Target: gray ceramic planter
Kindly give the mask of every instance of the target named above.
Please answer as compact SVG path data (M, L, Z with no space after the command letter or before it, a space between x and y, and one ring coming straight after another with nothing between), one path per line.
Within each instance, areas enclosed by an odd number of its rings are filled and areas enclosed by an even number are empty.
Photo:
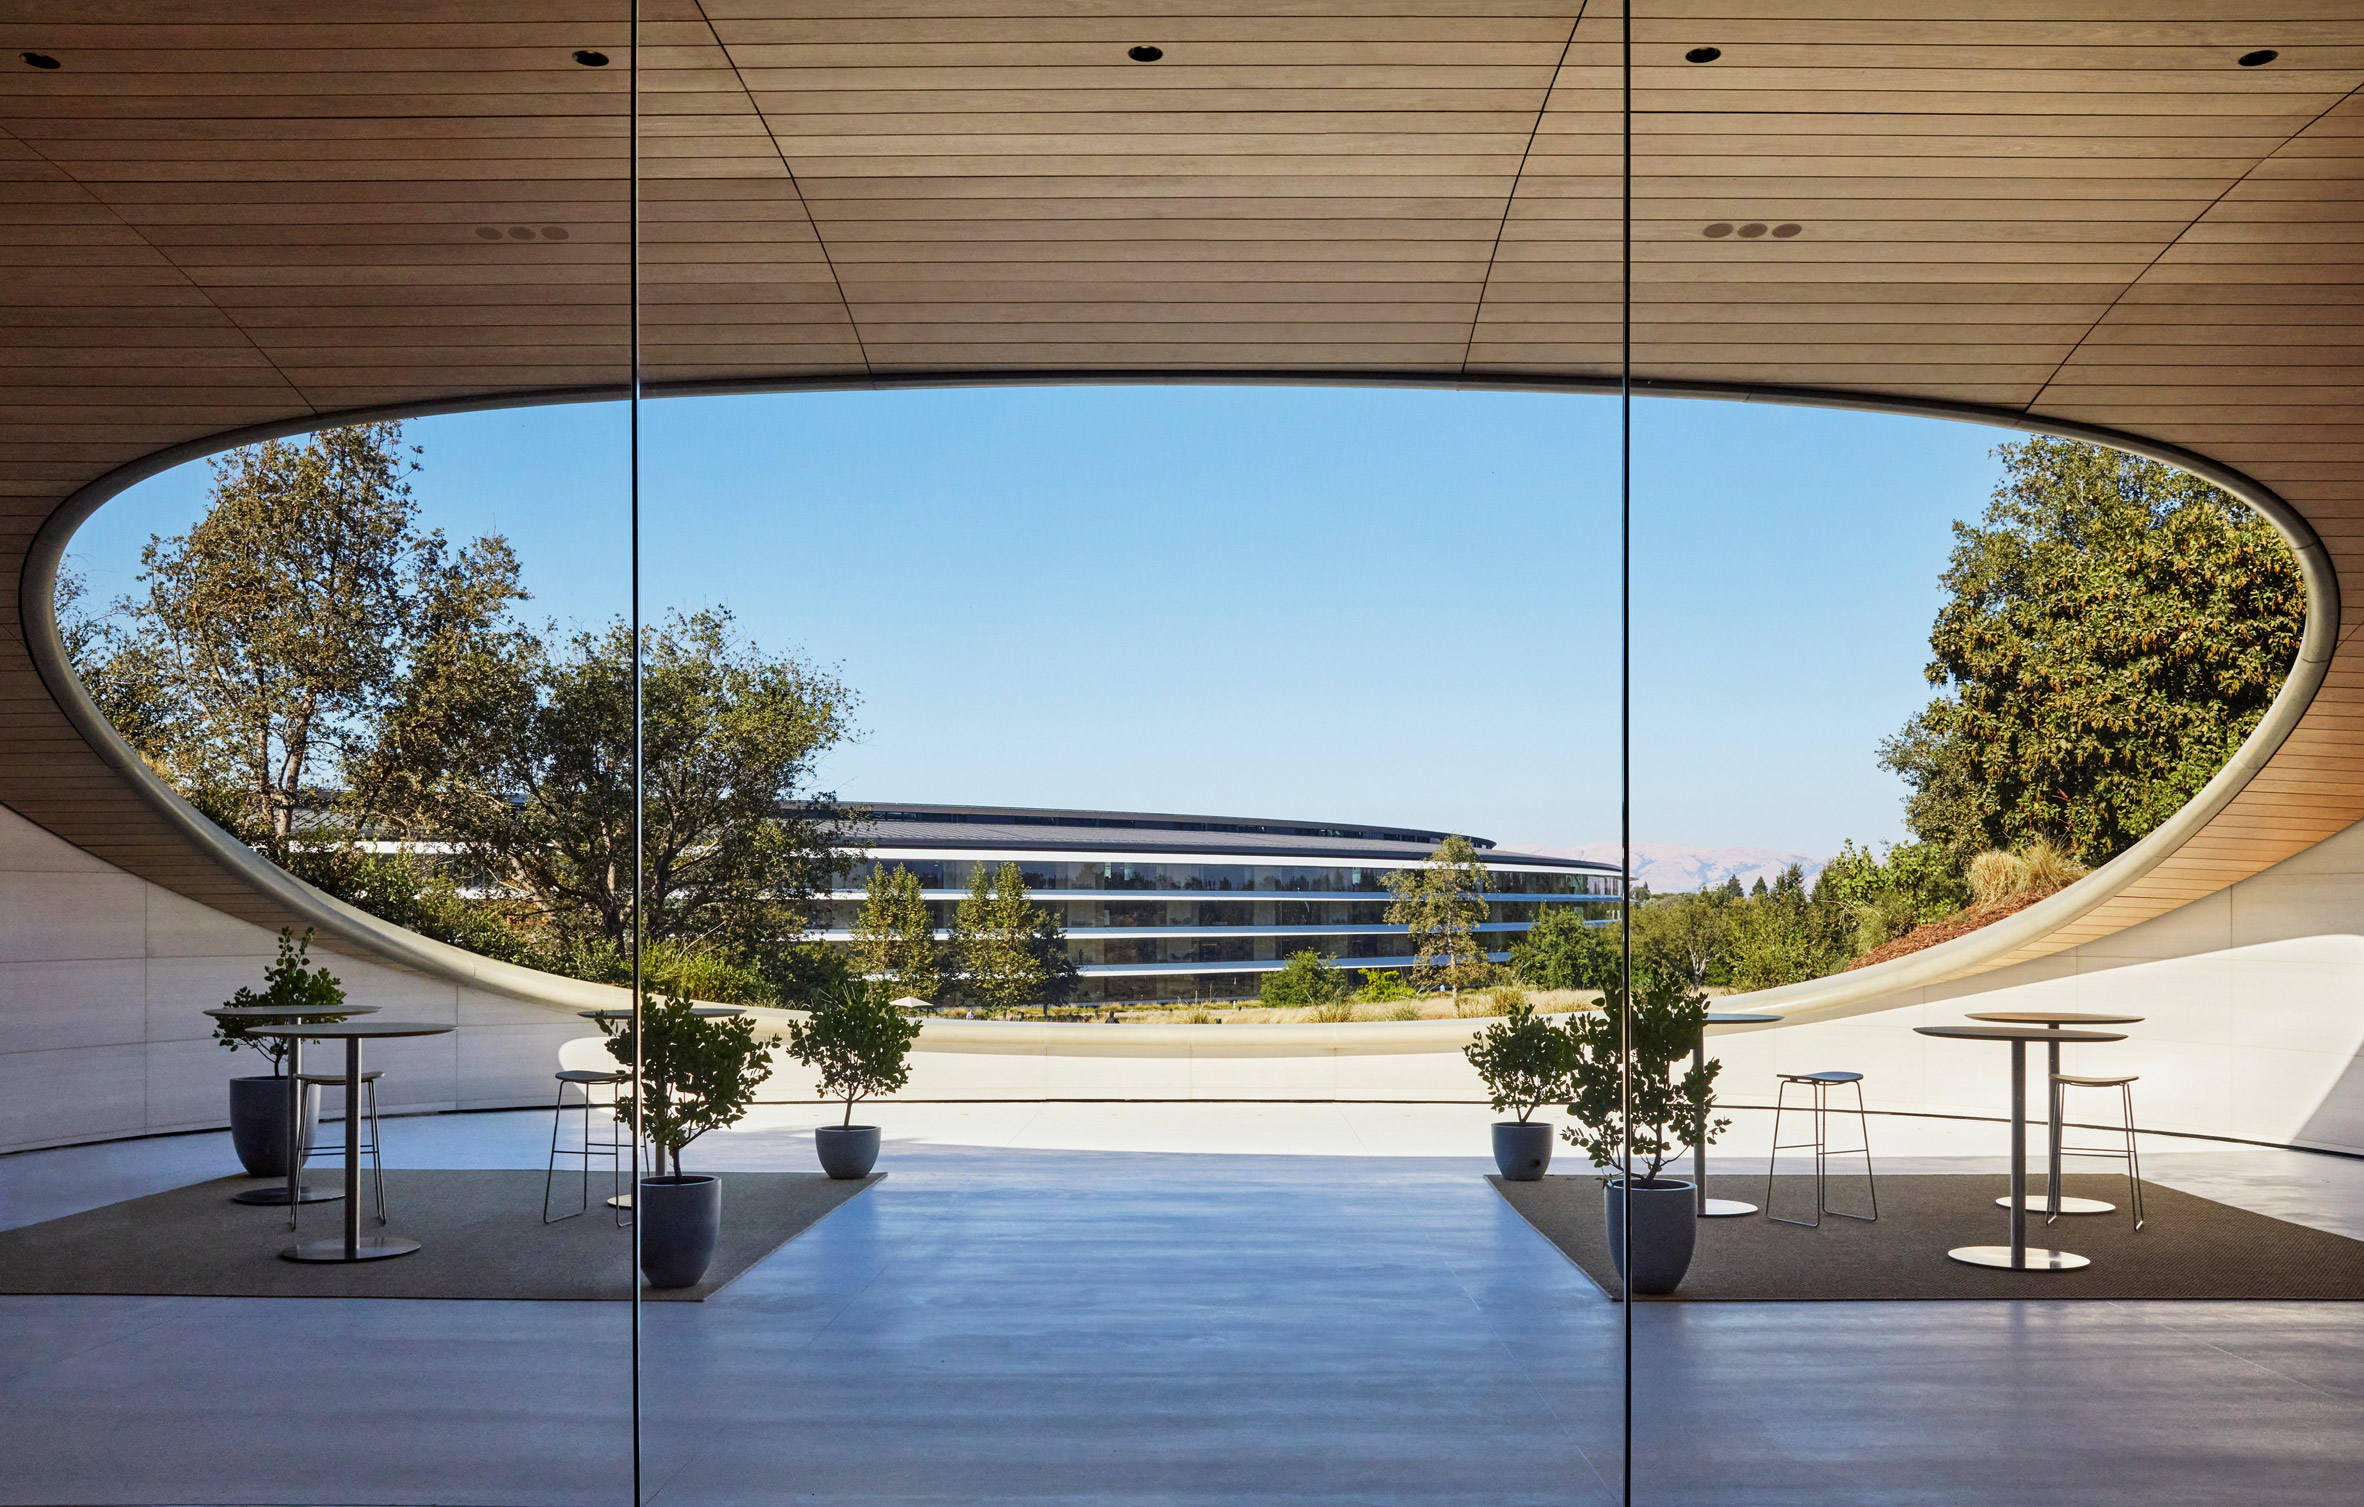
M720 1183L711 1175L654 1176L641 1180L633 1212L640 1225L641 1270L650 1287L662 1290L696 1285L710 1265L719 1240Z
M280 1075L239 1076L229 1081L230 1125L235 1153L248 1176L285 1179L288 1174L288 1080ZM316 1139L320 1092L316 1085L303 1088L301 1148L307 1156Z
M1676 1291L1693 1257L1698 1220L1693 1183L1669 1179L1638 1182L1631 1193L1633 1272L1626 1273L1624 1233L1629 1201L1623 1180L1611 1179L1605 1187L1607 1235L1618 1273L1636 1296L1660 1296Z
M876 1162L880 1149L880 1129L874 1126L826 1126L815 1129L816 1152L823 1170L833 1179L855 1179L867 1176Z
M1531 1121L1524 1122L1496 1122L1492 1127L1493 1154L1502 1177L1508 1180L1533 1181L1543 1177L1551 1159L1555 1127L1547 1122Z

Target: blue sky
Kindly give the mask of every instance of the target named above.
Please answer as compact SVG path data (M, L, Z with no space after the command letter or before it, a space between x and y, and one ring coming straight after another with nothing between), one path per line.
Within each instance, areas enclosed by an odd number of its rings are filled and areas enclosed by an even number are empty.
M728 605L755 639L833 665L862 693L862 739L829 758L822 779L847 798L1108 807L1425 825L1521 843L1572 844L1616 835L1615 406L1609 399L1504 393L1320 388L1108 387L871 392L664 400L647 406L644 590L650 607ZM1952 520L1976 516L1994 482L1996 431L1939 421L1738 404L1654 401L1636 407L1635 835L1700 845L1751 844L1826 856L1844 839L1899 839L1901 786L1875 764L1875 746L1928 697L1921 672ZM523 560L535 618L597 623L625 607L623 409L594 405L415 420L408 436L427 451L416 483L427 521L457 537L506 532ZM148 534L182 531L205 504L201 463L146 482L100 510L71 546L98 597L129 591Z

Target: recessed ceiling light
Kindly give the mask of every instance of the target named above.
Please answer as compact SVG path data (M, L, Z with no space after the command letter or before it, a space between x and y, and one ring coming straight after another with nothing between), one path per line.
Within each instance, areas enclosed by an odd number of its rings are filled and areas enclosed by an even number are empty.
M1718 60L1722 55L1720 49L1712 46L1705 46L1689 50L1685 55L1686 61L1695 64L1711 63Z
M607 54L594 50L576 50L572 55L575 62L585 67L603 67L608 65L610 60Z
M21 59L27 65L42 70L57 70L63 66L55 57L36 52L27 51L20 54Z
M534 239L535 233L531 227L517 226L508 229L508 235L512 240L525 241Z
M1705 227L1702 232L1705 237L1712 238L1720 238L1728 236L1732 233L1735 227L1731 222L1718 222Z
M1162 49L1155 45L1136 45L1129 49L1127 55L1131 60L1141 63L1153 63L1160 60L1164 55Z
M565 227L546 225L541 228L541 235L547 240L564 240L569 238L570 233Z
M490 226L481 226L476 229L475 234L481 240L496 241L502 239L502 233L499 228Z
M2238 66L2249 67L2263 66L2276 60L2279 52L2272 49L2260 49L2242 55L2237 60Z
M1773 227L1771 234L1777 238L1793 238L1802 233L1802 226L1794 223L1785 223Z
M1741 237L1751 239L1763 237L1767 232L1768 227L1762 223L1751 223L1740 226L1737 232Z

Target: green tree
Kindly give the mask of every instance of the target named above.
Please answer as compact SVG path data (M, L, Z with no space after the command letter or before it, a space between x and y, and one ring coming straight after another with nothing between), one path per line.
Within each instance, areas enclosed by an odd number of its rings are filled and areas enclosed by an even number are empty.
M1463 1050L1488 1092L1490 1106L1498 1113L1516 1112L1517 1122L1526 1124L1535 1110L1547 1103L1575 1097L1571 1072L1578 1037L1535 1013L1531 1004L1522 997Z
M1726 953L1731 986L1743 990L1763 989L1826 975L1841 967L1850 953L1834 933L1834 922L1841 914L1835 905L1816 905L1805 889L1801 867L1792 865L1762 892L1731 906L1727 913Z
M744 1116L769 1071L768 1050L756 1041L751 1017L711 1018L696 1016L691 998L649 999L643 1007L639 1050L644 1097L620 1090L617 1117L629 1125L637 1114L641 1132L655 1149L660 1174L669 1162L673 1176L682 1175L681 1152L702 1134L734 1125ZM609 1025L612 1056L626 1065L634 1062L635 1034L630 1018Z
M120 601L104 625L75 622L68 636L78 672L108 718L158 771L218 823L302 873L304 854L329 850L383 818L381 739L390 711L473 645L515 633L507 612L524 599L514 555L497 535L453 551L440 531L421 531L409 477L419 466L397 422L327 428L300 442L272 440L214 459L212 497L206 516L184 536L152 537L142 553L141 592ZM334 866L314 866L334 886Z
M1484 987L1494 972L1477 928L1488 919L1490 876L1474 845L1466 837L1451 835L1440 841L1428 860L1417 868L1388 871L1384 879L1393 899L1384 917L1387 924L1404 926L1415 957L1414 979L1425 988L1451 990L1457 1001L1460 990Z
M1619 946L1609 929L1589 924L1578 905L1545 905L1531 927L1512 948L1511 967L1518 980L1530 988L1554 990L1606 989L1617 978L1621 963Z
M1945 691L1881 747L1882 762L1909 783L1908 822L1918 839L1947 851L1958 869L1980 850L2017 850L2049 838L2089 866L2116 856L2191 798L2253 730L2293 664L2304 616L2304 589L2285 542L2266 521L2209 483L2158 462L2080 442L2040 437L1996 448L2006 472L1979 525L1958 524L1926 677Z
M1319 1011L1346 1002L1351 992L1346 974L1335 966L1334 959L1317 951L1310 948L1290 954L1281 970L1264 973L1259 980L1259 1002L1274 1008L1309 1008Z
M802 938L812 897L843 872L854 830L828 797L805 789L817 759L849 735L853 695L840 681L794 656L770 655L740 636L727 610L676 613L646 631L644 669L646 936L659 942L706 942L779 978L784 957ZM398 710L386 787L400 792L395 808L406 820L457 845L464 859L559 933L586 932L621 961L633 926L632 640L621 622L598 633L578 632L555 653L537 641L507 645L454 695L408 702Z
M853 930L852 951L859 966L866 976L891 983L903 994L936 1004L943 985L942 950L917 876L898 864L891 869L875 865L867 879L865 904Z
M787 1033L787 1052L797 1063L819 1070L818 1092L824 1097L842 1098L846 1106L843 1124L850 1125L853 1108L861 1098L900 1090L908 1081L907 1053L924 1029L919 1021L904 1016L872 985L856 981L835 998L816 1006L807 1022L790 1021Z
M273 1076L284 1076L294 1041L283 1037L260 1037L250 1034L253 1024L335 1024L350 1018L343 1010L347 997L340 980L323 965L311 966L307 952L314 933L309 927L299 940L290 928L281 928L275 962L264 971L265 988L259 992L242 985L225 1004L229 1008L271 1007L305 1012L269 1022L217 1018L214 1039L233 1051L245 1046L264 1054L272 1062Z
M1616 1167L1629 1146L1638 1182L1656 1182L1665 1163L1693 1143L1711 1144L1730 1121L1710 1119L1714 1083L1722 1064L1711 1060L1698 1069L1687 1067L1708 1012L1705 993L1664 969L1636 963L1629 1013L1622 983L1611 987L1600 1010L1583 1012L1568 1019L1571 1123L1562 1128L1562 1139L1585 1150L1596 1167ZM1630 1015L1630 1105L1622 1067L1629 1041L1625 1023Z
M1400 970L1388 969L1373 969L1362 971L1360 987L1355 991L1355 998L1362 1003L1377 1004L1390 1004L1410 1001L1416 998L1416 992L1404 982Z
M1687 979L1696 986L1706 984L1725 962L1730 929L1730 901L1720 889L1655 897L1649 904L1636 908L1633 920L1635 950L1656 964Z
M974 864L970 889L956 907L952 944L960 965L963 991L988 1009L1016 1009L1041 1002L1050 979L1037 940L1043 917L1031 901L1018 865L1007 861L994 873L982 862Z

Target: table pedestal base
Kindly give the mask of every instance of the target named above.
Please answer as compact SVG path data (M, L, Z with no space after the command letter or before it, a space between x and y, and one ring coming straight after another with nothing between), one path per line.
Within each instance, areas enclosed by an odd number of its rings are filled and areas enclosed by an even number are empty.
M404 1237L374 1233L359 1239L354 1254L348 1255L345 1240L342 1236L302 1242L284 1249L279 1253L283 1259L304 1262L343 1263L376 1260L406 1255L421 1249L419 1242Z
M1705 1200L1699 1212L1699 1218L1725 1218L1743 1216L1758 1212L1758 1205L1735 1200L1712 1198Z
M288 1191L283 1183L271 1187L246 1190L232 1195L232 1201L240 1204L285 1207L288 1202ZM344 1196L341 1189L306 1186L301 1191L299 1202L306 1204L341 1200Z
M2008 1245L1987 1245L1956 1248L1947 1252L1950 1258L1967 1264L2010 1270L2043 1271L2064 1271L2080 1269L2091 1265L2088 1257L2065 1251L2031 1248L2025 1250L2023 1267L2014 1265L2012 1248Z
M2064 1195L2060 1200L2059 1213L2063 1215L2093 1215L2114 1212L2118 1206L2105 1201ZM2027 1211L2040 1214L2049 1212L2047 1195L2027 1195L2023 1200L2023 1206ZM2010 1208L2010 1200L2007 1196L1995 1199L1997 1207Z

